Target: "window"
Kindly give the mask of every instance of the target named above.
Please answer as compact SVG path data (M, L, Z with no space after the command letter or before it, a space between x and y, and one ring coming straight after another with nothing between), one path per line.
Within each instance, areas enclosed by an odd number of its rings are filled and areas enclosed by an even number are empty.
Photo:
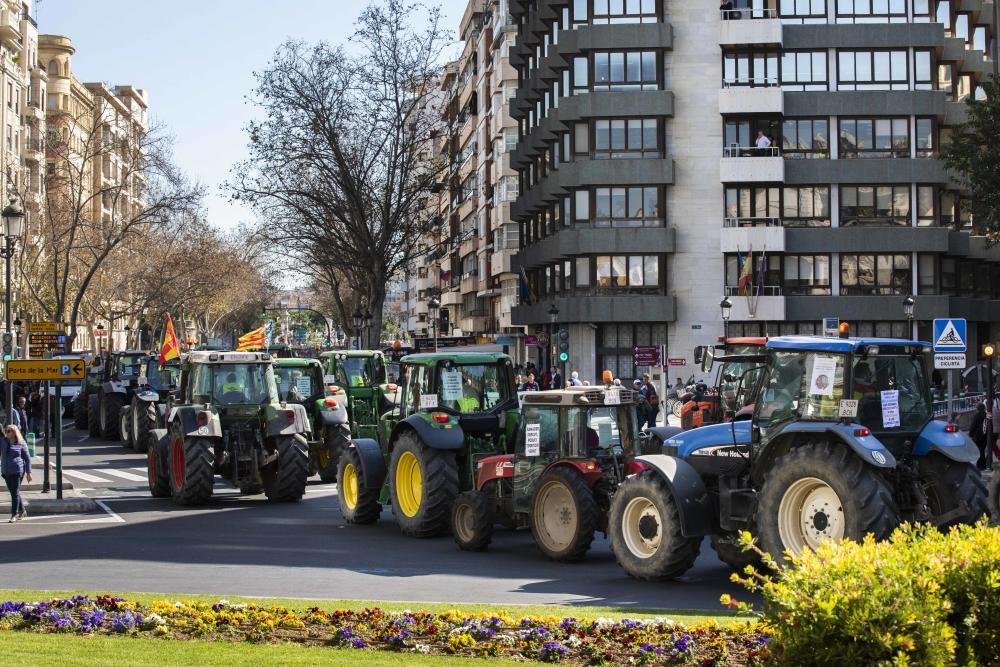
M932 295L937 294L936 271L937 257L932 254L920 254L918 257L918 289L917 293L921 295Z
M956 260L953 258L942 257L940 260L940 293L943 295L955 295L957 290L957 275Z
M954 101L953 65L949 63L945 64L939 64L937 70L937 90L946 92L946 101Z
M575 259L575 287L590 287L590 257L579 257Z
M740 285L740 280L746 261L746 253L742 254L726 254L725 261L726 294L731 295L749 294L751 285L754 289L754 293L762 295L775 295L780 294L781 279L781 255L754 253L751 257L750 280L749 285Z
M781 71L781 85L784 90L795 91L824 91L828 89L827 53L823 51L815 51L793 52L786 51L782 56Z
M660 208L660 193L658 187L599 187L594 189L595 197L595 205L594 222L596 227L625 227L660 226L662 219Z
M923 118L919 117L916 120L916 157L937 157L935 136L936 132L936 126L935 119L930 117Z
M589 63L587 57L575 57L573 60L573 95L584 93L589 90Z
M840 223L843 227L858 225L880 226L891 225L905 226L909 224L910 188L904 184L894 186L842 186L840 190Z
M754 87L777 86L779 81L779 59L777 51L741 51L723 53L723 87L747 86Z
M782 285L784 295L830 295L831 291L830 272L830 255L786 255L782 258L783 268L783 278Z
M659 124L656 119L616 119L612 120L595 120L595 142L594 157L598 159L635 158L656 158L660 156L658 145Z
M593 15L590 23L597 25L629 23L656 23L657 16L656 0L593 0Z
M652 90L658 89L657 62L657 53L653 51L613 51L611 52L594 52L593 57L593 91Z
M783 23L827 23L827 13L826 0L780 0L779 11Z
M582 155L586 155L590 153L589 142L589 125L586 123L576 123L574 127L574 149L576 154Z
M841 295L883 295L908 294L912 292L911 269L911 256L903 254L897 255L866 255L844 254L840 256L841 268Z
M782 155L787 158L829 158L829 143L828 120L824 119L792 119L783 121L782 128Z
M917 210L917 226L937 226L938 222L936 212L936 192L934 186L924 186L922 185L917 187L917 198L916 202Z
M928 50L916 50L914 53L914 90L933 90L933 84L932 73L933 71L933 61L932 52Z
M907 0L836 0L837 18L837 23L907 23Z
M788 227L829 227L831 223L829 204L829 188L825 186L799 186L783 188L782 197L782 225Z
M726 226L755 226L759 224L771 224L772 221L779 222L781 206L780 201L780 188L774 187L727 187L725 191L725 208Z
M909 158L909 122L907 118L852 119L842 118L839 122L839 158L887 158L892 157Z
M912 0L913 7L912 12L913 16L912 21L915 23L927 23L931 21L932 4L931 0Z
M840 50L838 54L838 90L907 90L909 86L907 68L907 50L866 50L862 51Z
M656 292L659 287L659 257L655 255L643 256L611 255L613 256L597 256L595 259L597 286L600 290L630 290L644 292Z
M609 370L612 374L630 386L629 380L648 368L634 366L634 345L661 345L667 342L666 324L626 324L603 324L598 327L596 333L597 368Z
M576 224L583 223L588 223L590 219L590 213L589 202L590 198L588 190L576 190L574 197L574 216Z
M516 128L504 128L504 148L505 152L511 152L516 149L518 141L518 134Z

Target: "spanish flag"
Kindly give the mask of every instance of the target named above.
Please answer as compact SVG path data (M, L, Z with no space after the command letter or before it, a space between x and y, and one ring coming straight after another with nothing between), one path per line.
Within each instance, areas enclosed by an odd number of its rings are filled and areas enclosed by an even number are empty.
M159 356L158 363L163 364L172 359L179 358L179 346L171 316L168 313L168 318Z
M265 349L265 325L264 325L239 337L236 350L241 351Z

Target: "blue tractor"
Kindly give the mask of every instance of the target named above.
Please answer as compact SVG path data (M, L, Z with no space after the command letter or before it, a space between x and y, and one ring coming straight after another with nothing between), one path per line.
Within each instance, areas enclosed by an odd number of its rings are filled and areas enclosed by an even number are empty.
M797 553L818 546L823 540L859 540L869 533L882 540L902 521L929 522L940 527L974 522L987 513L987 490L976 467L977 447L955 424L934 419L929 389L930 344L900 339L792 336L769 339L761 354L746 358L732 406L753 406L752 410L730 411L728 423L714 424L674 435L665 442L664 454L637 457L647 469L626 479L615 495L610 512L609 538L617 559L631 576L649 581L682 576L693 564L706 534L722 560L737 569L755 560L754 554L741 551L734 540L741 529L751 531L761 548L780 562L785 552ZM710 370L713 360L710 350L702 368Z

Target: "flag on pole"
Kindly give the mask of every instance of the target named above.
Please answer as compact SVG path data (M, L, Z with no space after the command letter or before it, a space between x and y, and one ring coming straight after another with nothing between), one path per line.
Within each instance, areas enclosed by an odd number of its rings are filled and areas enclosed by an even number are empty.
M741 261L740 273L738 283L738 288L741 294L749 295L753 273L752 266L752 247Z
M274 324L273 320L269 320L265 325L264 334L264 348L269 349L273 342Z
M158 361L159 364L163 364L172 359L180 358L179 346L171 316L168 313L167 321Z
M263 325L239 337L237 347L237 351L244 351L261 349L265 349L265 325Z

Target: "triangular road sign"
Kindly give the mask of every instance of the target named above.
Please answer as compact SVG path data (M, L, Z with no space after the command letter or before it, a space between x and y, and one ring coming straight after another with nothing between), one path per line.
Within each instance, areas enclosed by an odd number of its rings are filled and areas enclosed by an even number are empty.
M949 321L936 341L936 345L941 346L958 346L965 345L965 343L959 335L952 321Z
M933 345L935 352L965 352L967 345L965 338L966 334L966 322L962 319L945 319L941 318L934 321L934 341Z

